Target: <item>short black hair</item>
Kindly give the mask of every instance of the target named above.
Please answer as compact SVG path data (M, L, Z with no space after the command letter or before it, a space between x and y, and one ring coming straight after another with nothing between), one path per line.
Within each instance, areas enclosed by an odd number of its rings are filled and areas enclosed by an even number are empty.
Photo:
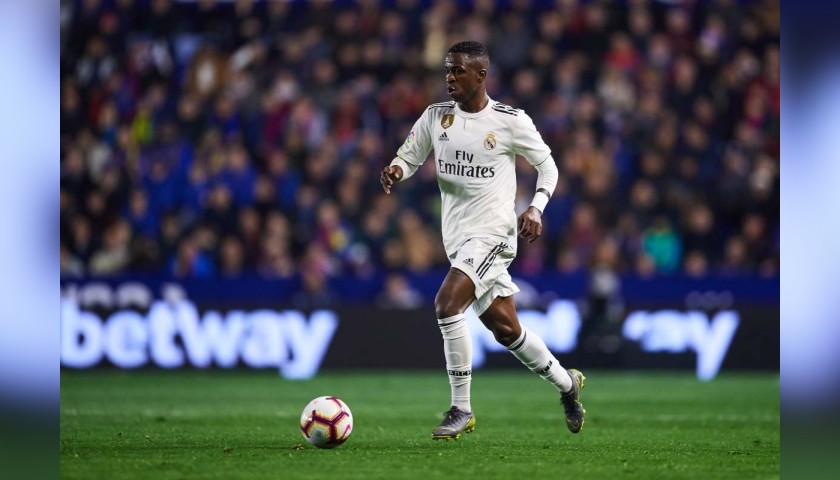
M472 58L480 58L489 62L489 53L486 47L482 43L475 41L463 41L453 45L449 48L448 53L454 53L465 54Z

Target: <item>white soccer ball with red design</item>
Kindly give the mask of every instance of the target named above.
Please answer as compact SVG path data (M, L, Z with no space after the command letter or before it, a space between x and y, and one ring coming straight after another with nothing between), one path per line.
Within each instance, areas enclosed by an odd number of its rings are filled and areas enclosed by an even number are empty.
M309 443L319 448L333 448L345 442L351 434L353 426L353 418L350 409L342 400L332 396L323 396L312 400L304 409L301 415L300 427L303 435Z

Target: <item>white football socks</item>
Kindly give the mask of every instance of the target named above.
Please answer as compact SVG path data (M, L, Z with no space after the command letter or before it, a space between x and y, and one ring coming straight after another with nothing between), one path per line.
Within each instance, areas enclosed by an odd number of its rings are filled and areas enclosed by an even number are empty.
M543 378L554 384L557 389L562 393L568 392L572 387L572 380L565 369L548 349L543 340L538 336L522 327L522 332L519 338L507 347L523 364Z
M447 371L451 388L452 405L466 412L471 412L470 395L472 356L472 344L470 334L464 314L461 314L437 320L443 337Z

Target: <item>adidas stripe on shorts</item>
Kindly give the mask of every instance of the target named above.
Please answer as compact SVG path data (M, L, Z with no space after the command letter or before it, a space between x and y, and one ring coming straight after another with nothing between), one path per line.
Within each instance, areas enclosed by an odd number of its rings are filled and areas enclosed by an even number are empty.
M515 257L515 249L497 237L475 237L464 242L450 260L451 266L460 270L469 276L475 285L475 301L472 306L477 315L483 314L491 304L496 297L506 297L519 292L519 288L514 284L507 268Z

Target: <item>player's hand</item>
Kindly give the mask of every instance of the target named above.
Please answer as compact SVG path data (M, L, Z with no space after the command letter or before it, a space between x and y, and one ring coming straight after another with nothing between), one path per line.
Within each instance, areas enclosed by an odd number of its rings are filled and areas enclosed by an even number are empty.
M397 166L393 166L389 165L384 168L383 169L380 176L380 182L386 194L390 194L391 189L395 183L403 178L403 172L401 167Z
M537 239L542 233L542 229L541 214L538 209L530 205L527 210L518 217L518 224L519 236L528 240L530 243Z

